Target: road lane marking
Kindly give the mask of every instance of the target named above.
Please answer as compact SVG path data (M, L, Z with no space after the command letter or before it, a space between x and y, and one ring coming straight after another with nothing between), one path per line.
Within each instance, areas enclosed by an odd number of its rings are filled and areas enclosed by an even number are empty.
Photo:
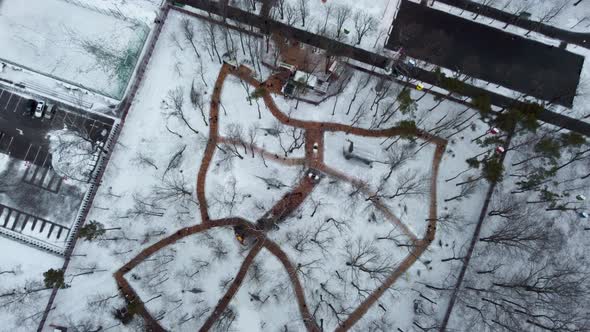
M25 155L24 160L26 161L27 158L29 153L32 146L32 144L30 144L28 149L27 150L26 154Z
M11 139L8 146L6 150L8 155L10 155L10 147L13 141L14 137L11 136Z
M13 94L11 94L10 93L9 98L5 105L4 109L5 111L10 103L11 97L12 99Z
M41 146L39 146L39 148L36 154L34 159L33 159L32 163L35 163L39 154L40 150L41 150Z
M23 98L22 99L19 95L18 99L19 98L17 103L14 107L13 113L14 111L15 113L18 108L18 106Z

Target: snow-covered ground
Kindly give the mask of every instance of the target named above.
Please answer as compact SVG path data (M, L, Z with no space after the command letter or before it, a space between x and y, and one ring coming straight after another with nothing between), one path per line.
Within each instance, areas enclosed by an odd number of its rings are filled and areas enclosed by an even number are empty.
M183 19L188 19L197 31L206 31L207 24L172 11L166 23L101 185L88 219L102 223L105 228L121 228L108 231L96 240L78 242L70 267L93 267L94 273L71 278L75 269L65 273L71 287L59 292L48 322L62 325L72 320L121 330L134 329L135 324L122 327L112 315L111 310L122 305L112 273L148 245L184 226L199 223L194 186L208 131L207 125L209 100L220 66L205 34L195 34L195 44L202 50L200 60L180 32ZM255 219L261 215L255 209L266 209L288 189L272 190L259 177L275 178L286 185L292 185L301 176L300 167L282 165L274 160L266 160L267 168L259 155L252 158L249 150L237 145L244 159L234 158L227 164L218 162L225 156L218 150L208 173L206 192L212 218L235 215ZM331 188L330 179L326 178L300 210L302 219L294 218L285 222L274 235L293 260L299 255L289 247L288 234L298 234L319 223L329 215L338 220L350 220L351 227L342 237L334 226L329 236L337 239L338 247L345 255L347 243L384 235L395 227L386 222L368 223L370 204L359 196L356 205L345 203L350 186L343 183L341 190ZM266 330L284 325L295 328L299 318L290 290L260 306L247 298L256 288L249 277L231 303L237 314L235 328L242 330ZM371 80L352 104L349 115L346 110L357 83L367 77L357 74L339 99L335 115L331 115L335 97L315 107L301 102L295 110L295 101L273 96L280 109L294 118L349 123L359 117L359 107L373 102L375 81ZM261 119L255 100L250 106L245 89L236 78L227 78L221 98L220 133L231 137L232 123L240 122L245 135L249 127L266 128L275 124L261 99ZM199 288L206 287L208 291L197 294L207 305L182 307L164 316L162 324L175 330L194 330L199 324L197 319L179 323L200 309L209 308L220 298L214 280L220 278L209 274L233 276L243 254L232 248L231 260L207 270L205 277L209 282L201 284L197 279L185 279ZM466 121L465 130L451 141L441 167L439 183L467 167L462 156L478 153L479 149L470 139L486 130L484 123L476 123L471 128L469 117L475 110L461 113L458 118ZM146 301L163 292L162 296L147 303L148 311L157 316L163 308L175 309L178 298L194 302L193 293L183 295L174 276L152 288L143 288L140 274L150 272L139 266L125 276ZM326 134L326 162L353 177L367 177L372 185L386 169L378 165L369 171L341 158L343 139L339 134ZM427 128L446 122L443 117L446 112L462 112L464 108L444 101L436 110L427 112L438 102L424 95L413 115L420 118L420 126ZM426 196L414 199L409 197L393 204L402 220L420 235L423 231ZM173 253L174 260L168 264L170 271L181 271L188 257L184 253L205 254L199 235L179 242L161 253ZM447 209L470 221L478 212L483 190L479 189L471 197L441 205L441 213ZM419 171L420 176L427 177L432 163L432 147L414 146L421 151L406 165ZM461 238L467 233L454 233L451 227L441 227L441 247L432 248L431 259L448 255L451 248L449 236ZM181 183L191 196L165 198L157 193L168 183ZM190 106L190 86L198 81L205 108L205 121L198 109ZM255 143L273 153L283 153L276 138L265 136L262 129ZM285 275L264 249L255 260L282 279ZM421 275L436 279L448 274L448 265L441 265L428 273L421 262L407 276L423 271ZM234 210L216 208L214 201L224 202L224 195L231 199L230 182L236 183L237 203ZM183 97L181 103L191 129L176 115L173 100L178 86ZM394 251L380 254L390 262L390 270L407 253L394 245ZM218 229L216 235L229 248L237 246L230 229ZM314 292L321 275L317 274L308 282L303 276L305 293L311 298L318 299ZM376 140L357 137L355 141L359 149L380 144ZM356 120L359 127L371 127L373 110ZM391 96L382 102L380 111L393 106L398 87L392 87ZM457 195L454 186L442 186L439 199ZM410 116L397 112L383 127L393 124ZM320 200L322 205L313 219L307 217ZM325 259L320 251L310 250L310 258ZM260 289L260 298L270 293L271 283ZM329 269L343 260L326 260L323 264ZM390 306L399 301L410 305L407 299L392 296ZM277 278L275 287L290 288L287 282ZM451 124L444 130L438 129L438 135L452 134ZM360 298L351 295L349 305L357 305ZM302 157L302 151L296 150L288 158ZM375 153L378 160L386 157L379 148ZM275 311L276 320L265 315ZM403 150L403 145L399 142L392 145ZM422 94L415 91L412 97L419 98ZM456 209L460 206L470 206L468 210ZM331 327L336 322L327 318ZM406 306L403 312L410 312L411 308ZM395 172L394 179L404 172ZM292 308L277 311L273 308Z
M150 28L143 22L132 17L126 18L122 16L117 17L61 0L43 0L22 2L18 0L5 0L0 5L0 45L7 45L0 50L0 59L7 62L92 90L117 99L122 97L140 54Z
M148 246L186 226L201 223L195 195L196 178L209 132L209 100L221 66L218 55L226 53L225 45L236 45L238 58L247 53L240 49L241 36L233 32L233 42L224 42L220 28L172 10L166 22L87 219L101 223L107 230L103 236L77 244L65 280L69 287L59 291L47 324L128 331L143 330L140 317L124 326L113 316L113 310L125 305L113 277L114 272ZM383 129L412 119L419 127L449 140L440 168L438 182L438 226L436 237L428 250L354 327L355 331L409 329L419 319L442 316L445 298L434 313L423 297L431 297L424 284L443 285L459 266L457 256L472 233L488 183L476 181L468 194L456 185L480 174L467 166L465 159L484 152L472 139L485 134L489 128L470 107L436 99L419 91L410 91L411 105L401 110L398 98L403 88L356 72L342 93L316 106L272 95L278 107L294 119L352 124L361 128ZM297 267L309 307L316 310L326 329L332 329L358 305L408 253L408 237L373 206L370 199L344 180L326 176L295 214L269 233ZM124 276L143 299L149 312L171 331L198 330L224 292L248 252L235 239L231 228L221 228L185 238L159 251ZM428 192L434 147L420 140L392 138L384 139L359 137L337 133L325 133L325 162L329 167L366 182L371 190L392 189L405 180L420 180L420 193L393 197L387 205L415 235L423 236L429 198ZM240 216L255 221L303 176L300 165L284 165L268 157L267 161L244 145L227 142L219 146L207 175L206 192L211 217ZM303 330L290 281L282 264L263 248L230 305L235 315L232 328L241 331ZM297 135L275 121L263 101L248 98L252 92L233 76L226 78L222 94L219 126L222 137L250 138L259 147L285 158L302 158L302 147L286 153L284 147L291 144ZM9 280L16 285L62 263L34 252L22 264L23 278ZM46 304L39 299L18 315L0 313L12 331L30 331L29 323L18 325L17 320L37 312ZM386 16L397 1L349 3L357 10L367 7L375 17ZM349 265L355 252L367 249L372 255L367 266L380 270L372 274ZM373 161L371 167L344 158L342 152L349 140L354 142L356 153ZM305 26L322 26L322 2L318 0ZM27 254L27 249L0 237L0 248ZM0 271L16 266L19 260L0 258ZM191 27L198 56L181 29ZM285 186L269 190L265 177ZM368 47L380 33L361 42ZM214 29L217 45L212 44L208 34ZM263 78L268 75L267 68L256 74ZM404 163L391 166L406 153ZM283 131L275 137L267 129ZM382 19L383 30L392 22ZM190 91L195 85L198 98ZM222 153L233 148L237 153ZM123 12L135 9L123 6Z
M43 282L43 273L52 268L57 269L62 267L63 258L39 250L0 236L0 294L4 296L0 297L0 320L2 324L1 331L27 331L36 330L38 326L39 314L44 310L52 289L45 289ZM16 294L12 296L5 296L12 293Z

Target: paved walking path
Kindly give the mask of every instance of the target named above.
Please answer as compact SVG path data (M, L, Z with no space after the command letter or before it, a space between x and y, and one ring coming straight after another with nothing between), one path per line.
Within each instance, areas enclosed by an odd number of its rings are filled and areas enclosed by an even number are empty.
M255 239L255 244L244 260L234 280L199 331L209 331L225 310L239 289L248 270L258 253L264 248L278 258L287 272L293 288L301 317L307 331L319 332L320 328L310 312L305 299L305 293L294 265L281 247L266 236L267 229L261 229L255 224L239 217L233 217L216 220L211 220L208 215L205 191L206 176L218 144L232 142L220 136L218 123L220 99L223 84L228 75L234 75L244 80L255 87L264 86L266 82L260 82L254 79L250 70L245 67L236 68L226 64L221 69L215 85L210 107L210 115L209 138L197 177L197 193L203 223L184 228L146 248L117 271L114 275L116 281L127 302L136 304L138 309L137 313L143 317L148 331L165 331L158 321L152 317L141 300L125 278L125 274L149 257L166 246L173 244L182 238L218 227L240 227L247 236ZM433 240L435 235L437 215L437 198L436 191L439 165L446 147L446 141L421 130L407 130L395 127L381 130L372 130L353 127L336 123L324 123L291 119L277 108L268 89L265 92L263 98L267 106L278 120L288 125L305 129L305 158L268 158L288 166L301 164L313 167L329 176L353 183L357 180L330 168L323 163L323 136L325 131L342 131L357 135L372 137L388 137L403 134L410 134L437 145L432 164L432 172L430 188L429 216L427 230L422 239L418 239L385 205L377 206L387 218L410 234L414 245L410 253L381 286L374 290L365 300L342 324L337 330L347 330L357 322L380 297L422 254ZM306 196L310 194L314 187L308 178L303 177L299 186L289 193L298 197L291 200L289 194L270 210L281 219L285 218L303 203ZM256 146L256 152L268 156L272 155ZM359 184L365 186L369 192L367 184Z

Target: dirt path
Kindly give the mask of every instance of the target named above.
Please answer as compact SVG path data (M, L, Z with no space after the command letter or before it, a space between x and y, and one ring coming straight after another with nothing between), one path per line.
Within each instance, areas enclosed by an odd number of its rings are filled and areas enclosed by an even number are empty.
M260 229L268 231L273 229L277 224L283 221L297 209L306 199L312 192L317 183L319 182L304 176L296 187L292 190L284 195L275 205L260 218L257 223Z
M227 308L229 304L239 289L248 270L252 264L256 256L261 250L263 247L263 241L258 241L251 250L244 260L236 276L223 297L219 301L211 315L210 315L201 328L200 331L208 331L219 318Z
M366 196L370 196L374 195L374 193L365 182L347 175L324 164L317 168L327 174L333 177L347 182L359 188ZM417 242L417 237L415 233L409 229L407 225L406 225L382 203L378 201L374 201L373 203L377 209L383 213L386 218L402 231L405 235L409 237L412 242Z
M143 250L136 256L114 273L114 278L118 285L119 289L123 294L125 299L128 303L137 303L138 308L138 312L144 319L147 331L159 332L165 330L149 313L145 307L144 304L124 277L125 274L134 268L146 259L158 251L167 246L175 243L179 240L191 235L217 227L232 226L248 223L240 218L229 218L225 219L217 220L213 223L195 225L181 229L172 235L157 242Z
M265 244L265 248L281 261L287 272L294 290L299 309L304 323L308 332L318 332L321 330L313 318L306 303L304 291L300 281L298 277L296 269L284 251L275 243L271 241L267 241Z
M209 126L209 137L203 156L197 177L197 186L196 184L197 199L199 203L202 223L207 223L209 219L208 209L205 192L206 180L206 175L212 159L213 159L219 135L218 130L219 126L218 122L220 98L223 85L227 76L232 69L232 67L228 65L224 65L221 70L214 86L214 92L210 103Z
M417 241L415 247L390 276L386 279L384 283L372 292L349 316L336 330L337 332L346 331L359 321L383 294L386 290L392 286L402 274L406 272L426 250L435 237L437 217L437 181L440 163L446 149L446 145L438 145L433 159L432 166L429 212L429 219L426 232L424 238Z
M202 224L184 228L146 248L115 273L115 279L127 301L138 303L138 313L144 318L148 331L165 331L161 325L151 316L124 276L128 272L153 254L185 237L217 227L242 227L247 235L256 238L256 243L244 260L236 277L200 330L208 331L223 313L239 289L248 270L256 256L263 247L269 250L283 265L287 272L294 291L301 317L308 331L319 332L320 329L308 309L305 298L305 293L297 274L297 270L285 252L281 250L280 246L266 237L267 227L257 228L255 224L239 217L211 220L208 214L205 190L206 176L218 144L227 143L239 143L220 136L218 122L221 93L227 75L234 75L256 87L266 85L253 78L249 69L242 66L238 69L224 63L216 81L210 107L210 129L209 138L197 176L197 198L200 205ZM324 163L324 132L329 131L339 131L367 137L388 137L400 135L410 135L437 145L433 160L430 187L429 221L424 236L421 240L383 204L377 202L376 207L395 225L401 229L414 243L413 249L391 275L361 303L339 327L337 331L345 331L352 327L423 253L434 239L437 216L437 197L436 192L439 166L447 144L446 140L418 129L393 128L374 130L358 128L342 124L305 121L290 118L278 109L269 91L265 90L263 97L266 105L273 115L284 124L300 128L305 130L305 158L282 158L259 147L246 145L254 150L256 154L285 165L303 165L361 187L365 194L372 192L366 183L331 168ZM292 214L305 200L313 190L317 182L305 176L295 188L284 196L265 216L269 220L277 222Z

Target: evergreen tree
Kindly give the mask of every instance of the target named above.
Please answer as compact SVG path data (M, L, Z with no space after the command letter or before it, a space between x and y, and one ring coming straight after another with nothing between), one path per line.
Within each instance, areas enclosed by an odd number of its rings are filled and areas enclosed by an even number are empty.
M61 269L49 269L49 270L43 273L44 279L44 283L47 288L65 288L66 286L65 282L64 281L64 271Z
M488 159L483 162L483 170L482 168L484 178L491 183L498 182L502 181L503 177L504 168L499 158L496 157Z
M471 103L473 107L479 111L481 115L485 116L491 113L491 101L490 96L486 94L482 94L473 98Z
M79 237L84 239L88 241L91 241L100 236L104 234L106 230L102 224L93 220L81 227L79 231Z

